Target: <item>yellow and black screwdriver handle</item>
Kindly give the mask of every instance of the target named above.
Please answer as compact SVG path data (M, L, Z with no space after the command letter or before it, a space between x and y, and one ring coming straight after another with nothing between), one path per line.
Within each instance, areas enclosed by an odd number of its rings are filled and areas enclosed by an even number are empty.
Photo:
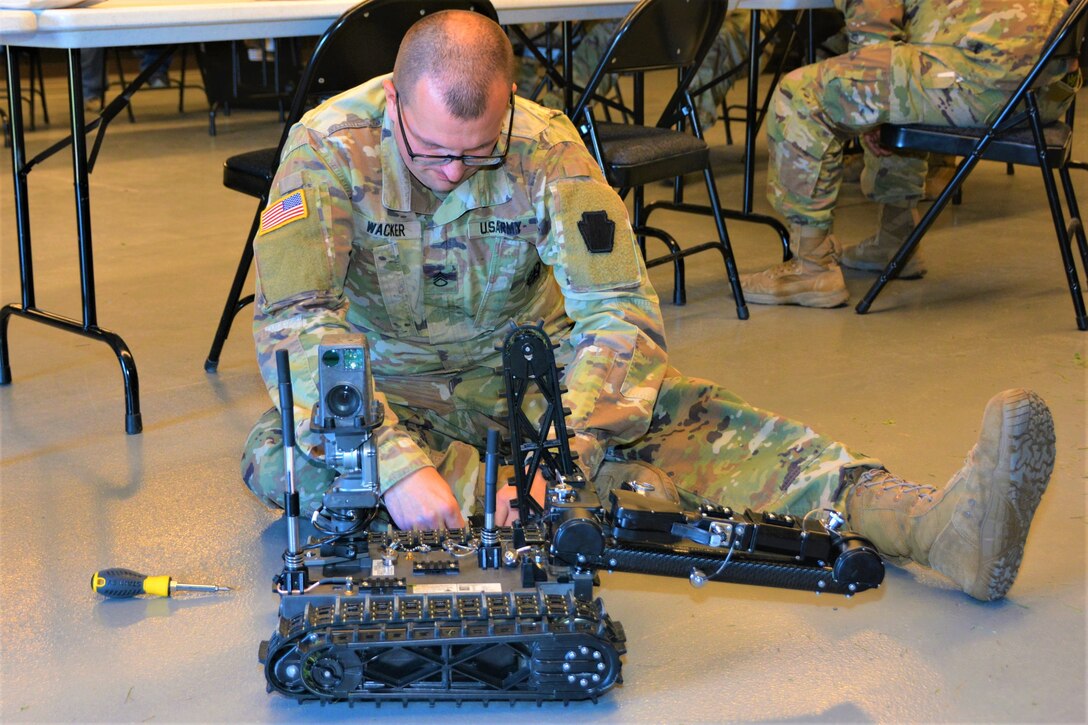
M92 578L92 589L99 594L112 598L129 598L142 594L164 597L169 597L171 593L171 577L167 575L157 576L147 576L125 568L110 568L96 572Z
M149 576L124 568L108 568L97 572L92 576L91 585L94 591L104 596L112 598L129 598L144 594L161 597L170 597L176 591L209 592L230 591L229 587L212 584L186 584L175 582L169 575Z

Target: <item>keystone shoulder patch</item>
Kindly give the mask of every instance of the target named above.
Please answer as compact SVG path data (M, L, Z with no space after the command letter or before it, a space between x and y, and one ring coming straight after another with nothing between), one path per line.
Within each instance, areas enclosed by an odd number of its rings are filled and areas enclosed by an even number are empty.
M607 254L612 252L614 246L615 224L608 216L605 210L583 212L581 220L577 222L578 229L589 251L595 254Z

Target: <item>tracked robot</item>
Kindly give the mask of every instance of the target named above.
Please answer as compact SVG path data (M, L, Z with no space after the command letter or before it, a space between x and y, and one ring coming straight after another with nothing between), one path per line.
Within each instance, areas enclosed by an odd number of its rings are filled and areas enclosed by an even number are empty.
M301 541L299 498L293 480L293 405L285 350L277 354L287 476L284 505L287 539L283 569L273 580L280 599L279 627L259 649L269 690L302 701L336 702L595 701L619 681L626 640L622 624L610 618L594 588L602 570L686 577L697 587L712 580L851 595L880 585L885 571L873 544L843 529L843 518L831 510L802 517L713 506L690 512L645 482L628 481L602 499L578 468L570 450L553 347L541 325L512 326L501 348L508 409L508 440L493 430L486 440L485 515L462 529L431 531L371 530L381 502L374 431L382 424L381 407L375 399L365 340L358 336L331 338L319 348L319 398L310 427L324 436L326 461L341 473L311 521L320 534ZM520 521L510 528L494 525L498 471L501 462L513 465ZM528 494L538 471L548 482L543 506ZM536 395L547 405L538 421L531 420L525 403Z

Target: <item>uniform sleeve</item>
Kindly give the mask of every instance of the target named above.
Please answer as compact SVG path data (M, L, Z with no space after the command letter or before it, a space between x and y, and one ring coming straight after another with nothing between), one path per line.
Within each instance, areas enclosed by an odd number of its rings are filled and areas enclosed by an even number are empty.
M906 31L906 8L904 2L891 2L883 0L835 0L835 6L844 14L845 24L851 49L879 42L896 41L901 42L909 40Z
M602 174L565 117L557 117L562 139L546 151L545 171L535 184L538 217L546 221L540 252L542 260L551 267L564 296L566 313L574 324L569 337L575 355L565 371L566 405L572 409L567 424L575 435L572 444L587 475L595 475L608 446L634 441L647 431L667 363L662 319L658 302L632 231L624 203L605 181Z
M289 139L270 192L268 208L262 213L260 232L253 242L256 267L256 307L253 330L259 367L270 396L279 405L275 352L287 348L290 361L297 440L304 453L320 461L322 437L310 431L309 419L318 395L316 351L325 335L358 333L346 323L348 301L343 292L352 250L353 226L350 186L334 151L325 145L320 134L297 124ZM383 488L388 488L404 476L431 463L428 457L400 427L383 394L377 393L385 410L385 423L376 436Z

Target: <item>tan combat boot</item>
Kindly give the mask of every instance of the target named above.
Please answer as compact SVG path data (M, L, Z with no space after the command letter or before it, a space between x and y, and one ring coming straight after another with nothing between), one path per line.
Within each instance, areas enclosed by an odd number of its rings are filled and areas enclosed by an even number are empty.
M793 258L761 272L740 275L741 287L748 302L759 304L794 304L810 307L829 308L844 304L849 296L841 270L836 260L837 245L833 237L827 230L813 227L790 227L790 245L794 254Z
M882 272L922 217L916 207L906 208L881 203L879 213L879 224L877 233L858 244L845 248L839 260L843 266L853 269ZM900 271L898 279L915 279L924 276L927 271L920 247L916 247L914 252Z
M871 541L883 555L894 559L911 560L941 572L977 600L994 600L1004 597L1017 575L1031 519L1052 472L1055 453L1054 423L1045 402L1033 392L1019 389L1004 391L991 399L985 411L979 440L968 455L964 465L943 488L911 483L880 469L866 471L846 493L844 506L850 528Z

